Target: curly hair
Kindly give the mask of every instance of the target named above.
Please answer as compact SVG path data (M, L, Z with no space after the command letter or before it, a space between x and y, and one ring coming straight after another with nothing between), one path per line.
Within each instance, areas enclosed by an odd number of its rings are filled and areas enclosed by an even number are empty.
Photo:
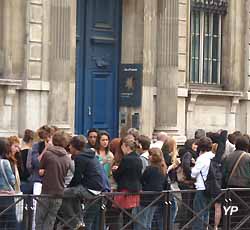
M20 139L16 136L11 136L7 138L7 140L10 145L10 146L14 144L20 144Z
M8 152L6 154L6 160L7 158L10 162L12 166L13 165L17 163L17 160L16 155L18 154L14 155L11 152L11 146L14 144L18 144L19 146L20 142L20 139L16 136L11 136L7 138L8 144L9 145L8 148Z

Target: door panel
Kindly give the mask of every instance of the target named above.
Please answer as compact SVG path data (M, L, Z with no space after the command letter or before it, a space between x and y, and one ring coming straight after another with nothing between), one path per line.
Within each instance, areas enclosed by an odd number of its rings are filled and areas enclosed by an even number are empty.
M114 96L112 92L112 79L113 77L111 72L94 72L93 75L92 79L92 83L93 89L92 88L93 96L93 120L92 120L94 128L104 129L110 132L112 132L112 127L109 125L112 121L112 116L110 116L110 112L105 108L112 108L112 103L111 103Z
M82 38L83 44L80 50L84 49L83 55L84 55L82 66L84 66L82 73L83 82L81 86L75 88L79 88L84 91L83 98L78 99L78 106L82 106L83 116L83 120L81 129L81 133L86 133L91 127L107 130L113 136L117 135L118 123L118 91L117 87L119 58L120 50L120 36L119 31L121 14L120 5L120 0L86 0L84 38ZM78 61L78 68L80 69ZM76 121L78 125L80 122ZM79 73L78 76L82 77Z
M114 28L115 10L115 5L114 1L100 0L93 0L93 27L101 29L108 29L112 30ZM100 10L101 9L103 10Z

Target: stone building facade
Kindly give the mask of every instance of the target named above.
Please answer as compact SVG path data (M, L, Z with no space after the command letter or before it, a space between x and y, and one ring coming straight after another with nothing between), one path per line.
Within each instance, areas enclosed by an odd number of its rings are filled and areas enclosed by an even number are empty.
M174 136L182 143L186 137L191 137L198 127L213 131L223 128L233 131L237 129L250 134L250 96L249 92L250 62L250 13L250 0L77 0L0 0L0 136L21 134L25 128L35 129L43 124L52 124L72 132L85 133L90 126L109 130L106 124L115 124L110 131L114 137L135 124L133 120L136 114L138 128L143 134L150 135L154 132L165 131ZM141 64L143 68L141 79L141 103L138 107L123 106L119 105L119 64ZM113 112L104 110L109 106L115 107ZM89 80L88 74L98 77Z

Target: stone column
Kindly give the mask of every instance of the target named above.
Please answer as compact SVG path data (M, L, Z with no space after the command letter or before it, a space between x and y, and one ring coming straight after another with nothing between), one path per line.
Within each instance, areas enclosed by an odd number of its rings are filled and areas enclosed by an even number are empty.
M223 20L222 33L223 33L222 40L223 38L222 45L222 58L223 62L222 67L222 84L225 90L237 91L241 91L244 87L245 79L244 69L245 61L245 39L246 31L245 27L247 22L246 21L246 17L245 13L246 9L246 1L229 0L228 10L227 14Z
M171 134L176 134L177 130L177 93L178 71L178 0L160 0L158 8L158 17L159 19L158 24L157 59L157 93L156 116L156 131L165 131Z
M245 0L245 18L244 16L245 22L244 21L245 27L245 56L245 63L244 80L245 78L244 85L244 96L243 100L240 101L240 109L238 117L236 117L237 121L236 119L237 124L236 129L240 130L244 133L249 133L250 131L250 80L250 0Z
M3 24L4 26L3 18L3 11L4 1L0 1L0 78L2 77L4 69L4 62L3 47Z
M50 124L54 124L61 128L66 129L71 129L69 118L69 108L70 76L70 64L71 30L71 5L73 1L67 0L50 0L50 13L51 21L49 29L50 38L49 55L49 78L50 82L51 92L49 96L49 107L54 109L48 110L48 119Z
M245 35L245 51L246 49L245 56L245 78L244 91L246 92L250 91L250 0L246 0L245 11L245 30L246 30Z
M143 27L144 19L144 0L125 0L122 4L122 16L123 14L122 23L122 32L121 37L122 35L121 47L122 45L121 62L123 64L143 64L143 37L144 25ZM119 107L120 116L120 120L119 124L120 134L122 136L126 133L127 129L132 126L132 117L134 113L140 113L140 107ZM142 114L139 116L143 116Z
M22 88L19 94L19 111L20 109L19 118L19 134L23 134L24 129L29 128L35 130L42 125L47 124L48 120L47 118L48 114L48 98L50 85L46 78L47 73L44 71L42 71L42 66L49 64L45 63L43 59L47 55L44 51L44 45L48 42L44 40L44 34L49 33L46 30L45 20L49 20L46 14L47 0L26 0L26 29L25 34L26 38L25 41L26 43L24 47L25 49L25 63Z
M3 64L4 62L3 76L9 76L12 72L11 53L10 51L11 47L11 34L12 36L11 29L12 20L11 11L11 1L5 0L3 2L3 23L4 21L3 28L3 33L2 37L3 41L2 40L3 54L3 60L4 58Z
M155 92L156 70L156 61L157 55L156 57L157 40L156 42L157 36L157 10L158 0L144 0L144 36L143 59L143 81L142 96L141 117L141 121L142 133L151 136L155 125L155 105L154 98Z

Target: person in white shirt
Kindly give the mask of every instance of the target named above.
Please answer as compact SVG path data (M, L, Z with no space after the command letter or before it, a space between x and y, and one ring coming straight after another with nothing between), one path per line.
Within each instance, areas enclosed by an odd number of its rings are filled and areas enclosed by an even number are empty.
M214 153L212 153L212 141L209 137L204 137L200 139L198 143L198 147L200 151L199 156L196 161L195 165L192 169L191 176L192 178L196 179L195 186L196 190L197 190L194 198L193 205L193 210L197 213L198 213L205 208L206 208L209 203L210 199L205 195L205 186L204 181L206 181L210 164L211 160L214 156ZM209 208L203 212L198 216L200 217L195 219L192 225L192 230L200 230L207 229L207 225L209 222Z
M234 144L233 144L228 140L226 141L225 152L222 157L224 159L230 154L232 154L236 149Z

